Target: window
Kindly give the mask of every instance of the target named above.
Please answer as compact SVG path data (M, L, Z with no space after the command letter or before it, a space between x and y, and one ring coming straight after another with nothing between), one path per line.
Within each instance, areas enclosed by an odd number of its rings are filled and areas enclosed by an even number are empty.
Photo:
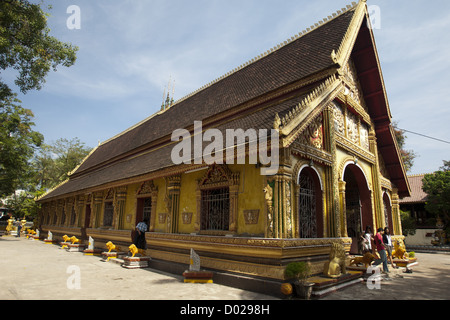
M114 211L114 207L112 202L105 202L104 209L103 226L112 226L113 220Z
M230 207L229 187L225 188L213 189L206 190L202 190L201 203L201 230L225 231L229 231Z

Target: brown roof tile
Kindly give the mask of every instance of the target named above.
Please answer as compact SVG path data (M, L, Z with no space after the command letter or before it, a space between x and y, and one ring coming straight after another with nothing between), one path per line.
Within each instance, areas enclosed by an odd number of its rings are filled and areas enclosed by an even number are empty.
M411 191L411 196L403 198L399 202L402 204L417 203L421 203L425 202L428 196L422 189L423 183L422 181L425 175L421 174L422 175L416 175L408 176L408 180L410 185Z
M354 9L351 9L264 57L211 85L174 105L163 113L150 118L133 128L102 144L82 163L69 180L40 199L42 201L67 194L142 175L172 166L170 156L173 145L167 145L157 149L144 152L140 151L132 157L128 155L120 160L121 156L143 147L160 138L168 136L176 129L192 126L195 121L204 120L290 84L317 73L335 67L331 57L331 52L338 49L354 14ZM255 129L272 128L275 112L283 115L302 100L303 96L295 98L238 118L228 119L226 123L216 127L222 131L228 128Z

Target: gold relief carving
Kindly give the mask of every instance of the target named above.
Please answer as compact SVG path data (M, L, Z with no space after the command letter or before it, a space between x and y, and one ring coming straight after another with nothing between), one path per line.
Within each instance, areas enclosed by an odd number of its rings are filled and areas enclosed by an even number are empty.
M328 246L328 247L334 243L343 244L348 250L352 242L352 238L325 238L303 239L281 239L259 238L226 237L218 236L195 235L181 234L153 233L147 233L146 237L148 241L157 240L162 240L168 244L172 241L176 241L178 243L185 243L189 246L188 242L215 244L221 244L245 246L249 246L260 247L265 249L270 247L277 248L291 248L307 246Z
M221 187L235 185L239 185L239 173L232 173L228 166L224 165L219 165L213 164L207 171L203 177L199 181L199 186L202 187L206 186L211 187Z
M345 118L344 113L340 105L333 101L332 106L333 114L335 130L338 134L345 135Z
M365 123L361 123L360 127L360 131L361 147L367 150L370 150L369 137L369 131L368 127Z
M286 189L286 195L285 193L286 199L286 220L287 226L288 236L291 237L293 236L292 229L292 221L291 216L292 212L291 203L291 186L290 182L286 181L285 183Z
M158 216L158 220L160 224L165 224L166 222L166 221L168 214L166 213L159 213Z
M246 224L258 224L259 216L259 209L255 209L257 210L244 210L244 219Z
M359 140L358 121L356 115L348 111L347 116L347 138L352 142L356 144L358 144Z
M191 224L193 213L194 212L183 212L182 215L183 224Z
M143 183L142 183L140 187L137 191L136 195L138 196L147 195L154 196L154 193L158 191L156 187L154 186L153 181L147 181Z
M306 128L299 138L300 143L312 146L318 149L322 149L323 147L323 126L322 122L323 120L323 116L321 113L311 124L308 128Z
M111 188L107 191L105 198L105 200L113 200L114 196L114 190L115 189Z
M265 197L267 212L267 232L266 237L272 238L274 234L273 217L274 210L273 201L273 189L269 182L263 190Z

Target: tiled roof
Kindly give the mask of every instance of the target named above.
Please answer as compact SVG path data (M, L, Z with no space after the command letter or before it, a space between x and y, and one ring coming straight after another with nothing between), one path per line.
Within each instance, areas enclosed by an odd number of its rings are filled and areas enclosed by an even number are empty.
M251 101L312 76L333 71L337 67L331 56L331 52L338 50L346 34L355 12L354 8L348 10L320 25L313 30L250 63L176 103L170 108L149 118L132 128L100 145L73 173L69 180L39 199L42 201L119 181L125 181L173 166L170 155L174 144L167 144L173 131L177 129L190 127L197 121L211 119ZM273 103L266 106L257 105L253 110L235 115L215 125L218 130L233 129L272 129L275 114L282 116L299 103L309 91L314 89L322 83L318 82L310 87L283 102ZM157 146L156 141L164 141Z
M330 56L332 51L338 49L353 16L354 9L351 9L273 52L191 96L177 103L163 113L152 117L138 126L99 146L97 150L87 159L81 165L74 174L78 174L94 166L146 145L162 137L169 135L175 130L193 125L194 121L200 121L221 113L263 95L309 76L335 66Z
M410 197L406 197L398 201L402 204L421 203L422 203L426 201L428 195L422 190L423 183L422 181L425 175L421 174L422 175L415 175L409 176L407 177L411 188L411 195Z

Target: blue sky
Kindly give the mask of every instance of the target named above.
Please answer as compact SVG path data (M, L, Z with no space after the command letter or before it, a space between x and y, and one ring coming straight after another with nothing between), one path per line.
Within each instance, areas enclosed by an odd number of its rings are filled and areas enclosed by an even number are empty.
M60 138L78 138L89 146L93 147L123 131L158 111L163 99L163 92L171 77L175 82L175 100L179 99L255 57L351 3L351 1L333 0L304 1L300 0L111 0L43 0L53 6L49 20L52 35L63 41L69 42L80 47L76 64L70 68L62 67L49 75L43 89L19 96L25 106L35 113L36 130L44 134L47 144ZM380 28L374 31L392 115L401 128L445 140L450 142L450 58L450 0L421 1L407 0L369 0L367 5L377 5L380 10ZM408 133L406 149L413 149L418 155L411 173L428 173L438 170L444 160L450 160L450 145ZM70 16L66 9L72 4L80 7L81 29L69 29L65 22ZM13 79L14 74L10 72L1 75L6 79Z

